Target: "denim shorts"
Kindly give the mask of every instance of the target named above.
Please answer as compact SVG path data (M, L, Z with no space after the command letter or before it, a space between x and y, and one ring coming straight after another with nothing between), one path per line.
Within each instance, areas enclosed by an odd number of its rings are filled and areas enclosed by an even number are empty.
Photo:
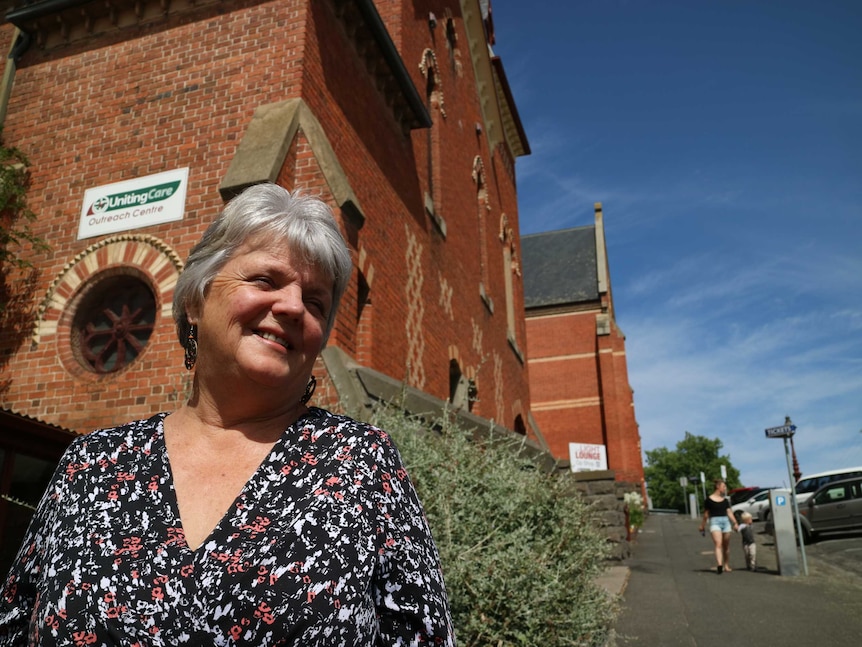
M716 517L710 517L709 524L709 529L710 533L717 530L723 533L730 533L732 530L731 522L727 516L718 516Z

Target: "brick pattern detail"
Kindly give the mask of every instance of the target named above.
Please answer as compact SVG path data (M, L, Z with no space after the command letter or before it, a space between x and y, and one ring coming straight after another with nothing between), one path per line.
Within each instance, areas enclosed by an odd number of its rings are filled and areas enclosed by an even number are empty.
M494 390L494 398L496 414L496 420L503 421L507 419L505 415L505 400L503 374L503 367L502 358L496 349L493 353L493 368Z
M480 358L484 358L483 343L483 331L481 326L475 319L471 319L472 333L472 349L478 354Z
M405 321L405 332L407 339L407 359L408 381L411 385L420 389L425 386L426 380L424 364L424 338L423 333L424 301L422 290L424 279L422 264L423 247L405 225L407 241L405 256L407 281L405 287L407 302L407 311Z
M440 294L438 303L451 320L454 320L454 314L452 302L453 294L453 289L446 278L442 273L438 273L438 279L440 290Z

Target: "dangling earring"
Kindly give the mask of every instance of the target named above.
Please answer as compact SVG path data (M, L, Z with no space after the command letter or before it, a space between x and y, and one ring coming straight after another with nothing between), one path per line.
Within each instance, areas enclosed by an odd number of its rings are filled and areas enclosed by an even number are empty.
M190 371L194 368L197 358L197 326L194 324L190 324L189 332L185 346L185 367Z
M303 405L308 403L312 396L315 390L316 386L316 378L312 375L307 385L304 393L301 399L301 402Z

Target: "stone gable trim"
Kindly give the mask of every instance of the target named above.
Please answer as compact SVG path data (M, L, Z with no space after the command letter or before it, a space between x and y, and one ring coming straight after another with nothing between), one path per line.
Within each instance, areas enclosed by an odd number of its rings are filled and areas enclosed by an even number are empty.
M365 216L356 196L322 126L311 110L301 98L295 98L260 106L256 109L219 188L222 198L227 201L249 186L266 182L276 182L291 145L300 129L304 133L333 196L345 215L349 215L359 229L364 224Z

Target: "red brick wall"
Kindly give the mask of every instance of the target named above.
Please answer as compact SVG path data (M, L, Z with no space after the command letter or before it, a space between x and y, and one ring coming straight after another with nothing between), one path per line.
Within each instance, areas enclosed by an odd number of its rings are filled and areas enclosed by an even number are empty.
M423 97L425 82L419 67L425 47L434 49L446 116L431 108L438 145L435 162L439 170L438 213L448 225L445 239L423 209L428 175L426 130L403 134L328 2L284 1L274 2L223 2L218 7L48 51L32 47L19 64L4 131L6 141L23 149L33 163L29 205L39 215L33 230L52 245L51 253L25 252L41 272L32 300L41 305L59 279L94 259L93 273L109 266L96 248L101 238L76 240L77 224L85 189L182 167L190 169L185 219L129 232L149 238L128 243L148 253L150 247L183 259L223 204L217 189L257 106L300 96L319 120L366 217L362 230L348 233L355 260L365 253L374 315L357 336L357 280L347 294L331 341L376 369L444 398L448 396L450 346L456 346L465 368L477 371L480 392L474 412L509 426L530 406L525 368L507 343L501 243L497 237L499 219L504 212L517 232L516 194L511 178L502 170L508 151L492 151L473 125L483 122L463 24L456 12L455 23L461 66L453 66L441 27L429 33L426 3L379 3L402 51L405 66ZM8 334L0 338L0 348L10 360L2 369L10 382L0 396L1 405L81 432L178 406L187 391L189 378L169 313L171 288L158 293L160 312L147 348L137 361L119 374L100 376L73 371L65 348L68 321L39 336L38 343L16 343ZM335 207L325 177L302 132L288 154L281 177L284 184L321 192ZM491 187L486 238L479 241L473 163L476 155L483 159ZM491 316L479 298L479 245L487 247L491 276L486 288L497 307ZM526 350L526 331L519 317L516 331L521 351ZM520 281L514 281L516 313L523 306ZM62 322L63 307L49 307L47 312ZM12 26L4 25L0 31L7 42ZM356 343L367 338L370 353Z
M615 471L617 481L643 482L643 471L638 429L635 421L632 391L628 383L624 339L613 323L611 335L597 336L596 331L596 317L602 309L595 309L555 314L530 316L526 320L530 356L529 365L533 414L553 454L560 459L569 460L569 442L607 445L608 468Z

